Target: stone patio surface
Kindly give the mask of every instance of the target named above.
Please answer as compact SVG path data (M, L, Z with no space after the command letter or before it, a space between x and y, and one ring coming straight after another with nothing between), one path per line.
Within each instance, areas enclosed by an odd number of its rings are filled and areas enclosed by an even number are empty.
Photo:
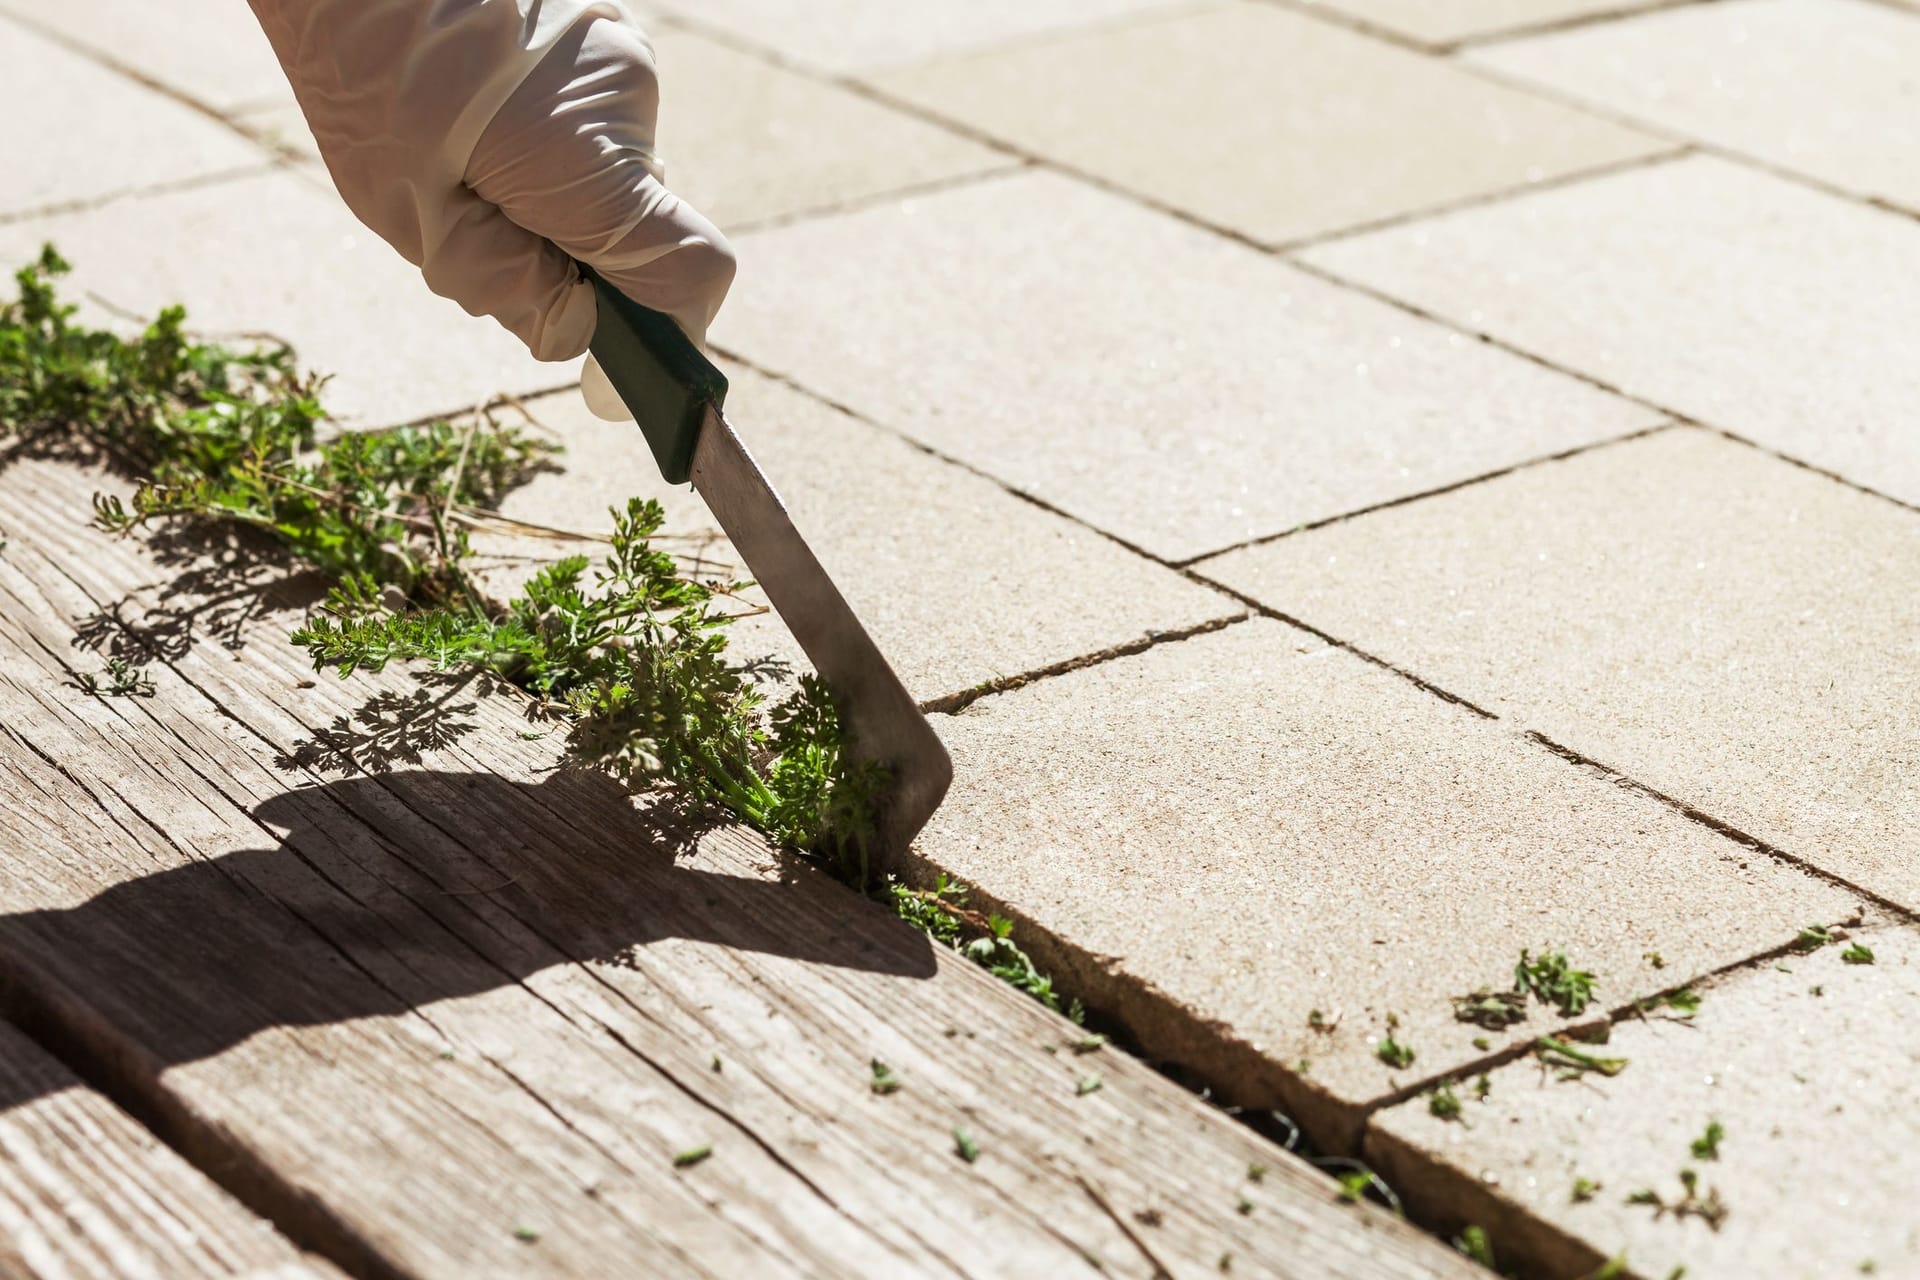
M956 756L954 792L900 870L960 877L1104 1024L1226 1105L1283 1111L1323 1152L1374 1162L1418 1222L1450 1237L1477 1225L1513 1274L1572 1280L1622 1252L1636 1277L1920 1276L1912 1187L1920 1119L1920 190L1920 8L1873 0L823 0L652 0L670 178L736 234L743 268L713 337L735 383L732 415ZM591 534L627 496L665 496L677 532L710 528L696 497L665 491L632 429L595 424L573 402L574 367L535 365L504 332L440 299L342 208L238 2L185 15L126 0L71 11L0 0L0 106L28 126L0 132L0 252L18 264L51 238L74 263L96 320L183 302L205 330L270 332L334 378L328 402L356 427L451 415L508 394L570 445L567 467L512 498L508 515ZM1594 1002L1494 1029L1456 1020L1453 997L1508 985L1523 947L1593 972ZM1562 1080L1532 1050L1562 1033L1626 1067ZM1873 963L1793 947L1803 928L1846 923ZM503 584L559 543L501 537L484 545ZM774 619L753 618L736 643L792 659ZM1463 1116L1434 1115L1429 1090L1451 1079ZM1717 1158L1689 1150L1711 1119L1725 1131ZM1647 1002L1687 986L1698 1012Z

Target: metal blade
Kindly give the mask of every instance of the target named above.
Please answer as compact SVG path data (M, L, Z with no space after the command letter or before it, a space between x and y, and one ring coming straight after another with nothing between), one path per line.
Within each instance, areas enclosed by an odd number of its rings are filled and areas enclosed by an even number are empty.
M878 760L892 770L895 786L886 809L880 817L879 854L902 853L939 805L952 778L951 759L936 734L795 527L784 504L734 430L718 410L709 407L692 459L691 480L771 603L834 694L859 757Z

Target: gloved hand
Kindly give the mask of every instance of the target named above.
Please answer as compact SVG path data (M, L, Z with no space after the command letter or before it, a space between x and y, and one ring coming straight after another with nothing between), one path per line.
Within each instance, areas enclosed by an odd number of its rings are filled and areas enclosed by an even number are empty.
M586 350L596 319L595 295L574 264L583 261L634 300L672 316L699 343L734 278L733 252L716 228L665 188L654 149L658 91L652 47L617 2L600 0L249 0L292 85L336 186L354 214L421 270L429 287L474 313L494 316L543 360L566 360Z

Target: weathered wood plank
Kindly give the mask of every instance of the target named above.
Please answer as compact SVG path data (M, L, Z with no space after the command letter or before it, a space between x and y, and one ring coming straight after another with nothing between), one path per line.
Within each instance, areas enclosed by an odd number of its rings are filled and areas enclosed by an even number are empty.
M24 460L0 472L0 525L14 539L0 570L0 970L34 1028L92 1056L176 1143L299 1238L365 1275L1032 1275L1218 1274L1318 1277L1471 1274L1453 1253L1380 1214L1337 1204L1325 1179L1140 1065L1110 1051L1075 1057L1073 1027L741 829L681 832L598 778L554 769L555 743L531 739L518 695L423 686L404 675L313 682L268 606L239 625L246 647L167 644L152 698L91 699L63 682L100 662L73 642L105 613L138 627L177 617L223 585L202 568L188 593L148 551L84 527L99 475ZM890 1063L905 1087L885 1097L869 1089L871 1058ZM976 1164L953 1154L956 1126L979 1142ZM709 1143L711 1158L676 1170L674 1153ZM387 770L343 773L327 766L379 758ZM1097 1070L1104 1086L1077 1096L1076 1080Z
M340 1274L329 1265L307 1257L101 1095L92 1090L14 1028L0 1022L0 1276L55 1280L186 1280L205 1276L316 1280Z

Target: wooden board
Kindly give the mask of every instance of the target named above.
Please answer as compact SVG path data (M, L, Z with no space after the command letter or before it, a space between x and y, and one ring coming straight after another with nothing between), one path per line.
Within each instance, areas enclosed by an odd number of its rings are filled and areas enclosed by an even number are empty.
M14 1028L0 1022L0 1276L72 1280L146 1280L227 1277L321 1280L339 1275L331 1266L305 1257L267 1223L252 1214Z
M0 987L24 1025L97 1073L176 1146L303 1245L367 1276L1130 1276L1220 1274L1317 1277L1473 1275L1453 1252L1379 1212L1339 1204L1325 1178L1122 1054L1067 1052L1077 1029L849 892L736 827L686 833L595 777L562 770L517 693L419 684L407 674L315 680L284 637L294 620L198 549L151 549L86 527L91 494L116 483L62 464L23 459L0 475L0 850ZM153 645L153 697L90 698L70 682L103 662L76 640ZM885 1096L869 1088L873 1058L889 1063L904 1087ZM955 1155L956 1127L979 1143L974 1164ZM709 1144L712 1156L680 1169L675 1154Z

